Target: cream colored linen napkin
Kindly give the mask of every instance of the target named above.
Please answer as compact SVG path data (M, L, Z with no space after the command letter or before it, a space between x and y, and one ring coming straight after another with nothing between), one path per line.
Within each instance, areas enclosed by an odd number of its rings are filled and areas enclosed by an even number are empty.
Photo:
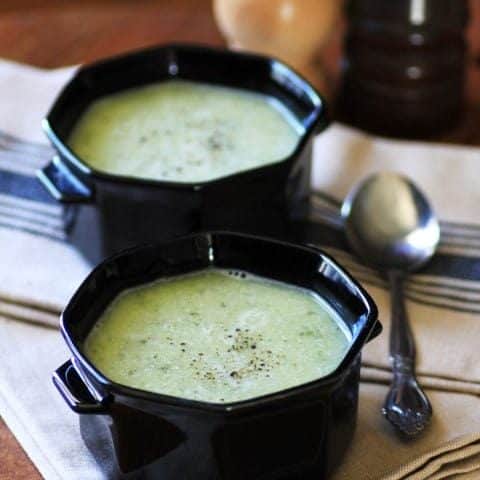
M375 171L390 170L401 172L414 179L429 197L442 221L442 239L438 253L426 268L411 277L406 286L407 304L417 340L418 360L417 370L429 387L447 390L479 392L480 380L480 365L477 347L480 336L480 212L478 208L480 201L480 150L442 145L433 145L377 139L346 128L337 126L318 138L315 146L314 185L323 194L316 200L317 208L316 219L329 224L319 229L319 238L324 231L334 238L324 242L324 247L362 281L377 302L386 332L381 341L372 342L365 350L363 378L375 381L388 381L388 357L389 299L388 288L384 280L370 268L360 263L345 247L341 224L338 220L338 202L356 182Z
M58 326L58 314L89 268L78 253L63 241L65 237L63 217L63 208L53 201L36 179L36 171L50 160L52 152L43 134L40 124L53 99L74 71L72 67L48 72L27 66L0 60L0 309L0 314L13 318L54 326Z
M0 318L0 338L8 338L8 342L0 342L0 412L46 480L92 480L108 478L105 472L110 471L112 460L111 453L99 440L96 460L83 444L79 434L76 415L69 411L52 385L49 374L69 356L67 350L57 331L7 319ZM458 472L472 472L472 479L480 479L480 429L479 425L480 399L475 395L429 390L435 412L434 420L426 435L416 441L401 441L379 414L387 386L362 382L358 425L352 446L342 464L333 476L333 480L387 480L456 478ZM0 464L0 478L2 478L2 468Z
M477 448L480 440L480 368L477 347L480 331L480 219L476 210L480 200L477 179L480 166L480 149L390 141L370 137L337 124L315 141L313 186L322 192L316 198L315 227L311 229L309 240L324 247L361 280L379 304L381 320L386 328L384 335L369 345L365 351L360 400L359 425L355 439L345 461L335 474L334 479L401 479L480 478L480 460ZM63 209L52 201L35 179L35 170L48 161L52 153L41 133L39 123L56 93L72 73L72 69L48 72L6 62L0 63L0 412L46 479L87 479L106 478L105 472L81 443L75 415L65 407L51 385L50 374L68 355L58 332L38 325L57 326L57 314L89 269L79 254L66 243L63 227ZM431 265L410 280L407 290L409 311L418 341L420 377L432 398L436 418L424 437L414 442L406 442L398 438L379 413L390 377L387 352L389 319L389 301L386 286L379 276L352 256L346 245L338 215L338 202L355 182L370 172L384 169L402 171L415 179L431 198L442 220L443 238L441 248ZM100 448L101 464L108 468L109 453Z
M470 471L476 474L476 479L480 478L480 434L479 421L480 402L479 398L468 394L434 391L428 391L435 413L432 424L427 432L418 439L401 441L379 414L387 390L386 386L367 383L362 383L359 422L352 447L345 460L333 476L334 480L358 480L362 479L375 480L398 480L402 479L419 480L443 478L450 478L456 474Z

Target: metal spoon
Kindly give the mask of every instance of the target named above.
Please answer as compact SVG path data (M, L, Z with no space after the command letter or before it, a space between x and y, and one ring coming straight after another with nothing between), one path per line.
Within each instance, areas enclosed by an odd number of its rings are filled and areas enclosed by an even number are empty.
M387 419L404 434L415 435L422 431L428 423L432 414L431 404L417 382L415 374L415 345L403 299L404 293L403 285L405 276L425 264L433 255L440 239L440 230L438 222L425 196L405 177L392 173L382 173L371 176L349 193L342 206L342 214L348 239L352 247L361 258L387 275L390 284L392 317L390 339L390 352L393 374L393 381L382 410Z

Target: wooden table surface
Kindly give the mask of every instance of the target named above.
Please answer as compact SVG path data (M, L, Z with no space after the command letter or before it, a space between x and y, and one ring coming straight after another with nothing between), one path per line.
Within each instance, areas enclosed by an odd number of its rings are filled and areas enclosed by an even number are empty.
M200 42L213 45L223 45L223 40L214 23L209 0L69 0L0 0L0 57L28 63L41 67L51 68L90 61L127 50L170 41L185 41ZM480 24L480 1L472 0L473 19L469 32L472 48L468 84L468 113L462 125L442 140L480 145ZM0 419L0 480L39 480L40 476L4 423ZM337 32L325 54L325 60L334 79L336 73L341 45L341 32Z

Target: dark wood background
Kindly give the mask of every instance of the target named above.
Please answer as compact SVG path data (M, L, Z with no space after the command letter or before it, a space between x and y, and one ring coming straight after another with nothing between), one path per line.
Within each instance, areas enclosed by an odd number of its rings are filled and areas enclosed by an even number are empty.
M223 45L223 40L214 22L210 0L0 0L0 56L42 67L51 68L90 61L127 50L175 40L200 42L213 45ZM463 122L454 131L433 140L480 145L480 136L478 129L480 118L480 0L471 0L472 10L472 20L469 30L471 53L467 92L468 106ZM337 28L323 56L331 81L329 93L334 92L338 70L342 39L342 28Z
M222 46L223 40L215 25L210 0L0 0L0 56L41 67L50 68L86 62L127 50L170 41L190 41ZM468 111L462 124L442 140L468 144L480 144L480 0L471 0L473 17L469 31L471 50L468 83ZM4 423L0 419L0 480L39 480L40 476ZM341 49L342 30L338 28L323 56L332 80L331 90L334 91Z

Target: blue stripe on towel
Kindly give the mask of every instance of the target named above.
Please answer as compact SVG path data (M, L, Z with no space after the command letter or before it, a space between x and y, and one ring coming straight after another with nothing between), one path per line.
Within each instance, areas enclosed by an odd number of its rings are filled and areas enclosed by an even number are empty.
M44 203L58 205L58 203L47 191L40 183L38 179L34 177L8 171L0 170L0 192L5 193L14 197L19 197L25 199L32 200Z
M465 280L480 281L480 258L469 256L442 254L437 254L427 266L422 269L422 273L434 276L438 276L454 278ZM296 228L297 231L302 230L301 237L307 241L313 243L342 250L346 252L352 253L348 245L344 232L325 224L309 222L299 222Z

